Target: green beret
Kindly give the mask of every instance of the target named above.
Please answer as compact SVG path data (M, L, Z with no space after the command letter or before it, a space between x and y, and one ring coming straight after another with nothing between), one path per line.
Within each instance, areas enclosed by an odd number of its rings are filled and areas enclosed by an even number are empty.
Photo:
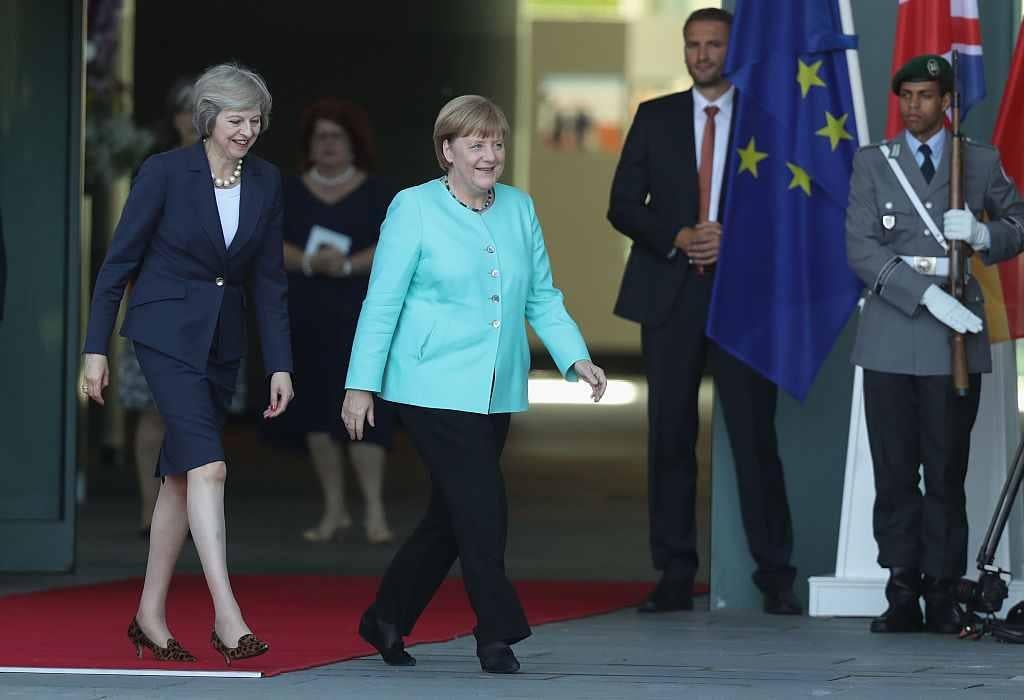
M911 59L897 71L892 80L892 92L898 96L902 83L907 82L922 82L935 81L939 83L942 94L953 91L953 73L951 64L942 56L930 54L916 56Z

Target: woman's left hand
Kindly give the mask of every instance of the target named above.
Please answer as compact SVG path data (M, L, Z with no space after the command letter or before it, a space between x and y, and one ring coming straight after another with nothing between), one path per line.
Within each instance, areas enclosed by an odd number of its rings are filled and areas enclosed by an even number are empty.
M579 377L591 386L592 390L591 398L595 403L600 401L607 387L607 379L605 373L602 368L594 364L589 360L580 360L574 363L573 368Z
M268 407L263 414L264 419L273 418L282 414L286 409L291 400L295 397L289 372L274 372L271 378L270 385L270 402Z

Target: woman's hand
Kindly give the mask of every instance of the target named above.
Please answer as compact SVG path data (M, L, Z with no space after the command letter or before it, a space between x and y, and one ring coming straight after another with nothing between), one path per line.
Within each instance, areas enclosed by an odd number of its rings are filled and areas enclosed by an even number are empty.
M99 404L104 405L102 391L109 385L109 368L107 356L102 354L85 353L83 360L83 377L82 384L79 388L81 392Z
M265 419L272 418L283 414L291 400L295 397L289 372L278 371L271 376L270 387L270 402L268 408L264 411L263 416Z
M591 386L592 390L591 398L595 403L600 401L604 394L607 387L607 381L605 373L600 367L587 360L580 360L574 363L573 368L576 372L578 376Z
M371 427L375 427L373 396L370 392L356 389L346 390L342 408L342 421L351 439L360 441L363 437L365 422L368 422Z

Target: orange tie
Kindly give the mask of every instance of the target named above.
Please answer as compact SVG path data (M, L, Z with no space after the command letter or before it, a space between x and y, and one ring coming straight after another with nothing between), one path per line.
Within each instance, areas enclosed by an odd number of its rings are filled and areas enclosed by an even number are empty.
M715 143L715 117L719 111L719 106L709 105L703 109L707 117L704 129L701 150L701 161L698 173L699 194L700 198L699 205L699 223L704 223L709 221L713 166Z
M710 105L703 109L707 116L704 128L701 149L701 158L698 173L699 197L699 214L698 223L704 223L709 221L715 141L715 117L720 110L718 106ZM704 273L704 266L700 265L696 269L699 275Z

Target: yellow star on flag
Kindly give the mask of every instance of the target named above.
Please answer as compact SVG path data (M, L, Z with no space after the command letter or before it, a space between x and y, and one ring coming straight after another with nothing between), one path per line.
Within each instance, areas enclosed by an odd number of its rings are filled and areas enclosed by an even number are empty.
M756 150L755 138L751 137L746 147L742 149L736 149L741 159L739 169L737 174L741 174L746 171L751 173L753 177L758 178L758 173L757 166L760 161L768 157L767 152L760 152Z
M789 185L788 189L792 190L797 187L801 188L807 196L811 196L811 181L807 172L800 167L787 161L786 165L794 176Z
M838 145L841 140L851 140L853 136L844 129L845 123L849 115L845 113L838 119L828 112L825 112L827 125L817 131L816 135L826 137L830 140L831 150L835 151Z
M806 97L811 87L815 86L826 87L826 83L818 76L818 71L824 61L820 60L810 65L805 64L801 59L798 59L798 70L797 81L801 87L802 97Z

